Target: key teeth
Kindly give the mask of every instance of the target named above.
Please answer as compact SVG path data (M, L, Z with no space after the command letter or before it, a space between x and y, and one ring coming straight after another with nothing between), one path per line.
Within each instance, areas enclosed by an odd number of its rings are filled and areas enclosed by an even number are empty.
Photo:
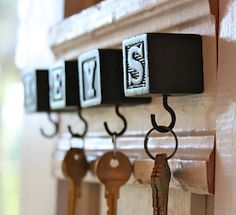
M156 215L167 215L168 197L169 188L169 184L171 176L170 167L169 169L168 163L166 159L166 155L157 155L157 156L155 160L155 164L151 177L151 181L153 196L153 214Z
M105 196L107 204L108 209L107 211L107 215L116 215L117 213L117 205L118 195L118 191L114 189L110 189L105 191Z
M116 210L114 208L113 201L114 201L111 196L109 196L106 198L107 202L107 209L108 207L107 211L107 215L112 215L112 211Z

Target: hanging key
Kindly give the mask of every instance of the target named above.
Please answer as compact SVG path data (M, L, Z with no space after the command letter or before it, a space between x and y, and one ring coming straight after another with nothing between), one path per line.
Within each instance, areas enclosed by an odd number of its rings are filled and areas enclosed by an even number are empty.
M166 154L157 154L155 160L155 164L152 173L151 178L151 182L153 201L153 215L167 215L168 201L169 185L171 176L171 172L168 163Z
M117 201L119 197L119 191L120 187L126 183L130 177L132 172L132 166L130 162L128 157L124 154L118 151L116 152L108 152L103 155L98 161L97 166L97 175L100 180L105 186L105 197L107 201L108 211L107 210L107 215L117 215Z
M160 126L161 129L169 131L173 136L175 140L175 147L172 153L167 157L167 154L158 154L154 157L149 150L148 145L149 136L154 130L155 132L155 128L150 129L147 133L144 140L144 147L145 151L149 157L155 161L154 167L151 176L152 198L153 196L153 215L167 215L168 205L169 184L170 182L171 176L171 172L168 163L168 159L172 158L175 154L178 148L178 139L174 131L170 128L166 126Z
M81 190L80 188L83 177L85 176L88 168L88 165L85 154L84 149L80 148L71 148L66 154L62 164L62 170L64 175L67 179L69 184L68 193L68 210L67 214L70 215L75 215L77 201L81 194Z

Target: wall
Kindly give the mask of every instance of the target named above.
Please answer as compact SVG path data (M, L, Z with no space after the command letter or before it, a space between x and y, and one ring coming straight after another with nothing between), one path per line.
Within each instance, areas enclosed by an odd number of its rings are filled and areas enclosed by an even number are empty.
M236 188L235 184L236 178L236 158L235 154L236 150L235 140L236 134L235 126L236 120L235 116L236 110L236 90L235 86L236 74L235 70L236 66L235 55L236 57L236 2L229 0L226 1L222 0L220 3L220 21L219 44L218 82L217 97L217 128L216 173L216 182L215 205L215 215L220 215L225 214L230 215L234 215L236 210L235 199L236 201Z
M52 153L54 148L55 140L47 140L42 137L39 131L39 127L43 127L45 129L52 129L48 123L46 116L43 114L32 114L30 115L25 115L24 118L23 132L21 142L21 161L20 210L20 214L25 215L51 215L56 214L57 186L57 181L52 177L51 170L51 165ZM53 1L31 0L19 0L18 7L20 25L18 29L17 40L16 54L15 58L18 68L22 70L33 67L44 68L49 66L53 62L54 57L48 45L48 35L49 27L62 19L63 15L63 2L57 0Z

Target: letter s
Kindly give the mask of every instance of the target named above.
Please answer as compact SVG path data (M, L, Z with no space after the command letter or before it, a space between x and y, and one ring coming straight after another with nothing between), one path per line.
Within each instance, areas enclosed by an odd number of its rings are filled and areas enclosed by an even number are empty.
M143 67L141 62L133 58L134 54L137 53L142 57L143 57L142 50L142 44L140 47L134 46L131 47L128 52L128 63L130 67L131 68L135 70L138 73L136 77L133 77L132 74L129 73L128 80L129 84L133 83L131 84L137 85L141 83L143 79Z

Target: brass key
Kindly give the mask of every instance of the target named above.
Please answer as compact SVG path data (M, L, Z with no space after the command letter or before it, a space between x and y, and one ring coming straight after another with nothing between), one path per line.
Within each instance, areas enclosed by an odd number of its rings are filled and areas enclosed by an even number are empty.
M171 176L171 172L168 163L166 154L157 154L155 160L155 164L152 173L151 178L151 182L153 201L153 215L167 215L168 203L169 184Z
M69 184L68 193L68 205L67 214L70 215L75 215L77 200L80 197L81 193L80 187L82 179L86 174L88 167L88 165L85 154L83 149L79 148L71 148L66 154L62 164L62 170L64 175L67 179Z
M168 205L169 184L170 182L171 176L171 172L167 160L173 157L177 151L178 147L178 139L175 133L172 129L171 127L163 126L159 126L158 130L159 129L163 129L159 132L165 132L167 131L171 133L174 138L175 142L175 147L172 153L167 157L167 154L158 154L154 157L150 152L148 146L149 135L154 131L157 129L154 127L148 131L145 137L144 142L144 147L145 151L149 157L155 161L154 167L151 176L152 198L153 196L153 215L167 215Z
M132 172L132 166L130 162L128 157L124 154L120 152L117 151L114 158L114 152L109 152L105 153L102 157L99 158L97 165L97 175L100 180L105 186L105 197L107 201L108 211L107 210L107 215L117 215L117 201L119 197L119 191L120 187L126 183L130 177Z

